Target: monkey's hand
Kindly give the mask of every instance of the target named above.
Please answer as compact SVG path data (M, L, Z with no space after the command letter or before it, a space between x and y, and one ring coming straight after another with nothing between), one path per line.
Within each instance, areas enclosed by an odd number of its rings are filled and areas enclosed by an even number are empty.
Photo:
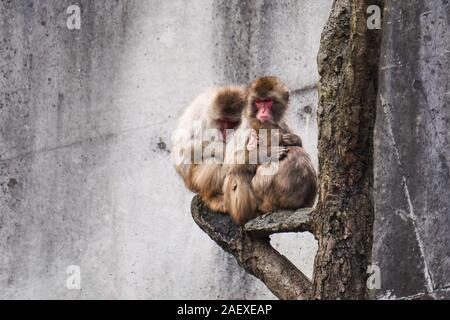
M277 154L278 160L280 160L284 159L287 155L289 151L288 147L284 146L280 146L279 145L278 150Z
M252 130L251 134L250 135L249 140L247 144L247 149L248 151L252 151L256 149L259 142L259 138L256 132L257 131Z
M285 133L287 134L283 134L282 137L281 144L284 146L297 146L302 147L302 142L301 138L297 135L292 133Z

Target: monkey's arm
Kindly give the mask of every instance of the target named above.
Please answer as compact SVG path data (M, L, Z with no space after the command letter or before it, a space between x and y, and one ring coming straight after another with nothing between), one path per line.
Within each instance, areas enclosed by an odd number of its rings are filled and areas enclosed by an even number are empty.
M282 120L279 125L280 131L281 131L280 144L286 146L297 146L302 147L302 141L300 137L292 132L291 128L285 120Z
M301 138L297 135L293 133L286 133L282 135L281 140L281 144L284 146L297 146L302 147L302 142Z
M264 141L264 138L261 144L258 138L258 146L257 144L258 152L258 164L262 164L275 161L275 162L281 160L287 156L289 149L286 147L290 144L283 144L283 135L277 132L276 136L278 141L276 146L272 145L271 137L269 141Z

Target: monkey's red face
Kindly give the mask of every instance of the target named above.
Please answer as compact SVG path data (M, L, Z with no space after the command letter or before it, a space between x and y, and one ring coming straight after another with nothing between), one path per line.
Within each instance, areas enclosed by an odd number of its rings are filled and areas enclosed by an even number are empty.
M221 133L222 133L223 140L226 141L226 134L227 134L226 130L229 129L234 129L239 125L240 121L233 118L224 116L217 120L217 124Z
M259 121L264 122L272 120L273 116L272 114L273 104L273 100L269 98L265 98L263 99L259 99L255 100L254 104L256 108L256 117Z

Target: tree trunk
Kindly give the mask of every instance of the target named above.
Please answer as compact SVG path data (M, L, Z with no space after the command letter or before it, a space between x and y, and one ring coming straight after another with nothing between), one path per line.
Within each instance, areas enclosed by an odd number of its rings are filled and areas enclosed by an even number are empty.
M367 268L370 263L374 217L373 200L373 134L376 112L378 70L380 39L380 30L368 30L366 24L368 15L366 11L368 6L374 4L381 8L381 1L367 0L338 0L334 2L329 20L322 34L321 45L318 57L318 65L320 74L318 115L319 127L319 161L320 197L315 213L315 235L319 242L319 248L316 256L313 289L313 299L363 299L367 297Z
M259 278L279 299L367 299L367 270L371 256L374 213L373 202L373 134L376 112L380 30L367 30L367 7L372 4L381 7L382 0L335 0L329 20L323 32L318 60L320 76L318 117L319 125L319 170L320 194L317 209L303 209L292 212L286 210L267 214L250 221L242 228L233 225L228 216L216 214L205 208L198 197L194 198L191 211L195 222L217 243L225 250L234 255L239 264L248 272ZM300 232L311 231L319 241L319 248L315 259L314 278L312 282L289 261L270 246L269 234L283 232Z

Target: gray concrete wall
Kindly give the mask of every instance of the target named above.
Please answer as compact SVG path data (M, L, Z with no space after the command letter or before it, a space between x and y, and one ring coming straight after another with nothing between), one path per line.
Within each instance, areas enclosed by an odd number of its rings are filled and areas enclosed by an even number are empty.
M449 105L450 61L450 3L445 0L415 0L411 1L388 1L385 13L385 24L380 77L380 99L377 112L375 162L375 198L376 210L374 256L374 263L379 265L381 273L381 289L376 293L383 298L398 298L431 296L435 298L450 298L450 111Z
M317 165L317 131L315 117L317 94L314 88L318 79L315 60L322 29L330 10L331 0L237 1L156 0L150 1L95 1L81 0L46 1L0 1L0 298L274 298L258 280L247 275L197 227L190 217L189 204L193 195L186 191L171 166L169 138L182 108L205 87L234 83L245 83L258 76L274 74L286 81L294 92L290 114L295 130L299 132ZM310 234L274 236L273 243L310 276L316 244ZM79 3L82 14L80 31L66 28L66 7ZM81 290L68 290L66 269L70 264L81 267Z

